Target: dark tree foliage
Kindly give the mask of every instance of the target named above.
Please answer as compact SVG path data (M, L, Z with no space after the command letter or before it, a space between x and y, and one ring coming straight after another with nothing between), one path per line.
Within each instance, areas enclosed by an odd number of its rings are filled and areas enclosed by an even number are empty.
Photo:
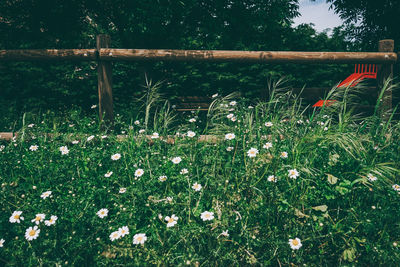
M332 4L331 6L340 16L345 22L348 27L347 28L348 36L355 39L361 43L361 48L376 51L377 43L379 40L386 39L394 39L396 48L400 48L400 33L399 29L400 21L400 1L396 0L327 0L327 2Z
M102 33L110 34L113 46L119 48L203 49L256 50L347 51L349 47L340 28L336 29L331 37L324 33L316 33L311 25L301 25L296 28L291 27L293 18L298 15L298 0L188 0L174 1L168 0L138 1L116 0L2 0L0 4L0 49L57 48L95 48L95 35ZM268 77L286 75L294 86L332 86L345 77L347 69L340 66L332 66L272 65L223 63L219 64L158 62L148 63L116 63L113 68L114 92L116 105L122 105L139 96L145 73L154 80L164 80L163 92L172 98L177 95L209 95L216 92L227 93L240 90L244 96L259 97L260 91L265 90ZM35 107L47 108L52 107L64 108L63 105L76 104L87 107L96 102L96 63L78 62L62 62L58 63L36 62L20 62L16 63L0 63L0 95L8 104L15 103L17 110L29 110Z

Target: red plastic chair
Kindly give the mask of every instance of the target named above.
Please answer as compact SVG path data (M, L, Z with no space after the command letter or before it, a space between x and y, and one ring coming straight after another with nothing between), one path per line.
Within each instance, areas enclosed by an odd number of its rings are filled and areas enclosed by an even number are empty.
M354 73L349 76L336 87L353 87L355 86L364 79L368 78L371 79L376 79L377 77L377 65L375 64L356 64L355 67ZM313 105L313 107L321 107L325 105L330 106L336 100L319 100L318 102Z

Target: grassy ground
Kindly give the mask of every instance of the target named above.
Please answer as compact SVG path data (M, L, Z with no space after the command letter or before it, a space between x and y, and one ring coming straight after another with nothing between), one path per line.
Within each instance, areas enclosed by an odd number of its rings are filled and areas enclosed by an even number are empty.
M124 122L123 115L117 116L115 131L101 132L95 115L84 117L76 109L63 118L25 115L18 140L2 143L0 154L1 206L0 227L0 261L2 265L32 266L45 265L184 265L207 266L245 265L284 266L380 265L397 266L400 259L400 192L399 161L400 123L381 119L378 105L374 115L369 117L355 116L350 109L352 97L348 91L333 91L331 97L339 100L335 105L319 110L305 111L298 96L271 87L271 98L268 102L250 103L232 96L216 97L207 115L188 114L183 120L177 121L167 104L160 103L156 90L149 87L149 93L143 100L145 105L137 121ZM201 134L212 134L220 138L216 143L196 141ZM176 135L173 146L157 136ZM115 133L128 135L126 139L117 141ZM53 133L51 138L42 133Z

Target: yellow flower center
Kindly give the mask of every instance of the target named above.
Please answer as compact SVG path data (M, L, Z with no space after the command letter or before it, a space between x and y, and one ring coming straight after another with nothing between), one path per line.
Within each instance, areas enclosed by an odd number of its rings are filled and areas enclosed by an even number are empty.
M20 217L20 215L16 215L15 214L14 219L18 220Z
M39 217L38 215L35 219L36 221L40 221L41 219L40 215Z
M168 221L168 223L170 223L174 222L174 219L172 218L171 217Z
M300 243L295 239L292 241L292 243L295 247L296 246Z
M137 241L140 242L141 242L143 238L144 237L140 236L138 238L137 236Z
M29 236L33 236L37 233L36 232L35 230L31 230L29 233Z

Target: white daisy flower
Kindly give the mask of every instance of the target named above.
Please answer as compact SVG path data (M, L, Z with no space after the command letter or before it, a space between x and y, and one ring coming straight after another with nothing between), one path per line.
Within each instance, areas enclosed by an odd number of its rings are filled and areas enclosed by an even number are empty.
M229 237L229 235L228 230L224 230L226 231L223 231L220 235L227 237Z
M225 135L225 140L233 140L235 138L235 134L233 133L229 133Z
M281 152L280 157L283 158L288 158L288 153L284 151L285 152Z
M129 228L126 226L122 226L124 227L120 227L118 230L119 234L120 232L121 237L125 237L124 236L129 234Z
M112 154L111 159L115 161L120 159L121 158L121 154L117 153L113 155Z
M136 170L134 175L137 177L141 177L144 173L144 170L142 169L138 169Z
M168 202L172 202L173 201L173 197L166 197L166 199Z
M96 214L99 216L97 217L103 218L107 216L108 216L108 211L109 213L108 209L104 208L102 209L100 209Z
M9 219L10 223L20 223L21 220L24 220L24 217L21 216L22 212L23 211L14 211L10 218Z
M201 184L198 184L197 182L193 184L192 189L194 189L196 191L200 191L202 188Z
M93 105L92 104L91 109L95 109L97 106L98 105Z
M68 150L67 146L63 146L59 148L60 151L62 155L65 155L69 153L69 148Z
M34 125L35 124L30 124L26 127L32 128Z
M39 236L40 230L39 228L38 230L38 226L33 226L35 227L30 227L26 230L25 234L25 238L29 241L30 241L37 238Z
M252 149L248 150L247 154L249 158L250 157L251 158L256 157L259 152L258 149L254 148L250 148Z
M274 125L273 124L272 122L266 122L265 125L266 127L270 127Z
M164 176L160 176L159 179L158 177L159 181L163 182L167 180L167 176L163 175Z
M178 217L174 214L170 217L171 216L166 216L165 219L166 222L167 220L167 227L172 227L176 224L177 224Z
M230 119L234 117L234 114L231 113L227 115L227 118Z
M46 226L50 226L54 224L55 224L56 220L57 222L58 217L54 215L53 214L49 220L45 220L45 224Z
M213 212L205 211L202 213L201 214L201 219L204 221L213 220L214 218L214 214Z
M377 180L377 177L370 173L368 173L367 178L368 176L368 180L372 182Z
M400 185L396 184L395 184L391 187L396 191L400 191Z
M263 147L264 149L268 149L272 148L272 143L268 142L264 144Z
M114 173L112 171L108 171L110 172L107 172L104 176L108 178L109 177Z
M238 119L236 117L232 117L231 120L233 122L234 122Z
M182 161L181 157L174 157L172 160L172 161L174 164L178 164Z
M45 219L45 214L36 214L35 218L31 220L31 222L35 222L36 226L37 225Z
M180 173L181 174L183 175L188 173L188 170L185 168L181 170Z
M214 98L218 97L218 93L214 94L213 93L212 98Z
M322 130L327 131L328 129L328 127L324 127L324 129Z
M52 191L45 191L47 192L43 192L41 195L41 198L44 199L45 199L51 195L52 193Z
M193 138L196 134L196 133L192 131L188 131L187 134L188 137Z
M229 152L233 150L235 148L233 147L228 147L225 149Z
M101 138L103 139L107 138L107 135L102 135Z
M151 137L151 139L158 139L159 138L159 134L156 132L154 132Z
M3 247L5 242L5 240L4 239L0 239L0 247Z
M126 188L120 188L119 191L120 194L122 194L126 192Z
M232 101L229 103L231 106L234 106L238 103L236 101Z
M147 237L145 233L138 233L140 234L135 234L133 238L133 244L144 244L147 239Z
M303 120L299 120L298 119L297 124L303 124L305 122Z
M38 145L31 145L29 149L29 150L33 151L37 151L38 147Z
M139 134L141 134L145 132L145 129L140 129L139 132Z
M299 172L295 169L290 169L292 170L288 170L288 176L293 179L297 179L298 175L299 177Z
M74 145L79 143L79 141L77 140L75 140L71 142L73 145L74 143Z
M197 121L196 120L195 118L191 118L190 120L189 118L189 122L193 123Z
M140 123L139 119L138 121L137 119L134 123L135 125L139 125Z
M296 237L295 239L289 239L289 243L290 247L294 250L298 250L302 245L301 241L300 239Z
M269 175L271 176L268 176L267 180L270 182L275 182L276 183L277 182L277 178L273 175Z
M88 137L87 140L88 141L90 141L96 136L92 135Z
M109 237L111 241L113 241L119 239L121 237L121 233L119 231L115 231L111 233Z

